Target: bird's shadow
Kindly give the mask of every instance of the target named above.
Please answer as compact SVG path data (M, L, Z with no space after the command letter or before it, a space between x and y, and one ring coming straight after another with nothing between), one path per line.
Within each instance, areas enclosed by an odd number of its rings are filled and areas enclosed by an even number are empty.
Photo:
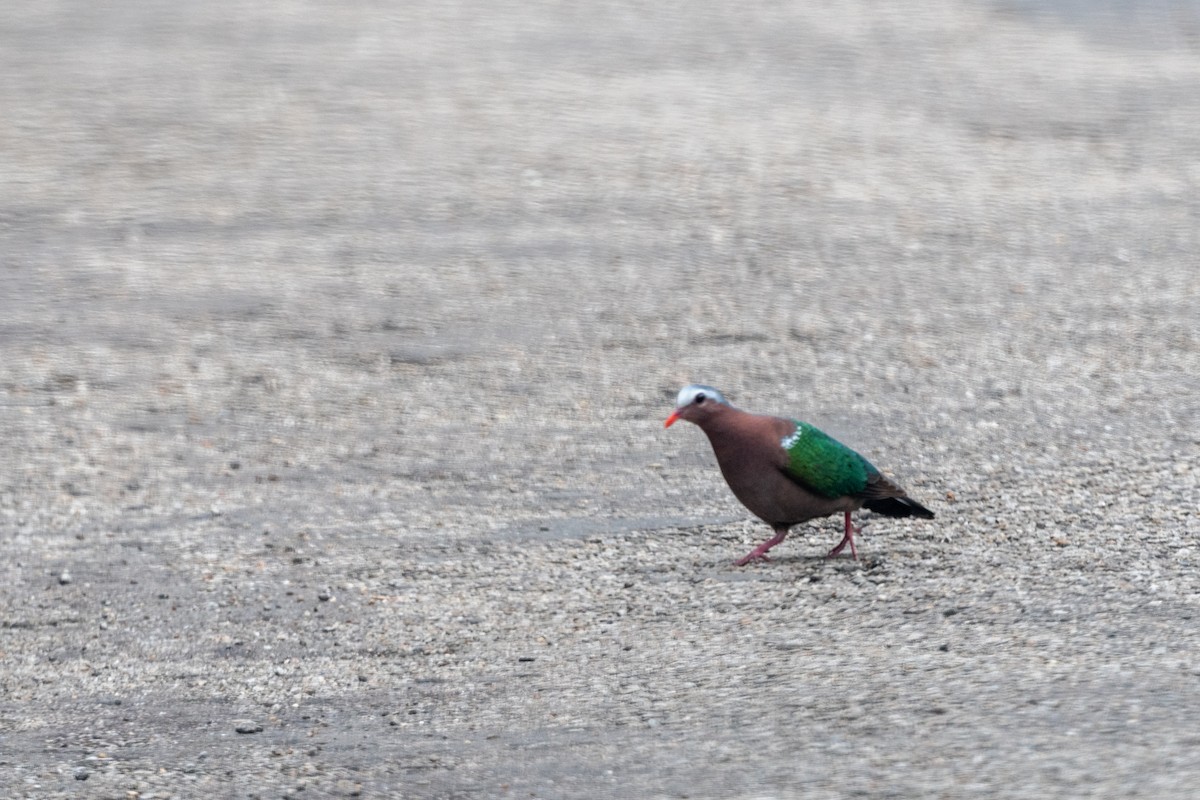
M713 572L718 576L733 579L745 579L786 575L794 579L805 579L814 583L837 574L864 573L876 573L887 569L886 561L880 556L860 556L857 560L847 557L836 557L830 558L823 554L791 554L771 557L770 561L757 561L739 567L734 560L712 563Z
M795 563L810 565L814 567L831 566L838 569L868 571L884 567L886 562L882 557L875 555L861 555L857 558L845 556L836 556L832 557L822 554L811 555L799 554L794 556L777 559L781 562L791 561Z

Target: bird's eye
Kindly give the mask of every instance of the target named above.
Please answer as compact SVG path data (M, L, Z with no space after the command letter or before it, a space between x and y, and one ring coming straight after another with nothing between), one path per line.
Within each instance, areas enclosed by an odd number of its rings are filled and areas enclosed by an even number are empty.
M704 393L698 393L695 397L694 402L697 404L702 404L707 398Z

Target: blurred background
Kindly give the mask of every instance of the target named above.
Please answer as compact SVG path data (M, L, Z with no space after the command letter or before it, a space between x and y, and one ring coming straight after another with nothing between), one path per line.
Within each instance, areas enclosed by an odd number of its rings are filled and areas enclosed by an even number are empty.
M581 416L662 413L679 384L702 379L753 405L821 415L878 401L896 415L946 402L951 414L1018 396L1022 425L1047 412L1086 419L1119 407L1118 424L1179 425L1159 396L1194 394L1198 155L1200 14L1194 2L1090 3L715 4L217 3L189 9L157 2L13 4L4 11L1 141L5 435L26 457L5 471L13 488L43 483L111 494L130 479L161 492L140 456L118 459L103 476L64 464L45 427L80 427L77 445L109 449L114 435L136 451L205 440L217 451L316 463L367 451L390 472L523 473L524 465L463 450L484 428L572 433ZM1117 375L1147 376L1155 388L1125 385ZM345 406L361 400L375 411L346 416Z
M506 541L737 524L705 557L716 563L759 535L725 489L699 433L660 429L680 385L710 382L747 409L790 413L825 426L889 470L949 521L913 536L937 553L1013 545L1113 525L1111 547L1147 548L1137 524L1167 525L1155 547L1172 551L1194 537L1200 378L1200 5L1193 1L767 2L167 2L8 2L0 13L0 510L10 618L72 564L114 598L129 590L128 541L157 565L138 579L187 586L213 562L254 565L261 531L324 533L329 582L383 558L392 574L445 542ZM439 611L431 607L389 636L434 640ZM469 604L409 581L405 590ZM47 645L13 638L10 653ZM1136 752L1125 776L1144 772Z

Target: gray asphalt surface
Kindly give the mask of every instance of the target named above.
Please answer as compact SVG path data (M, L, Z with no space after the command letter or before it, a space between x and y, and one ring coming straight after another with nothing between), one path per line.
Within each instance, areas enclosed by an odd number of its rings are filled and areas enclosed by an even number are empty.
M1193 798L1200 792L1200 268L1200 15L1195 4L868 3L215 3L8 3L0 13L0 787L3 797L1022 798ZM711 382L745 408L799 415L852 444L938 513L934 522L863 517L859 563L820 558L840 537L836 519L798 529L770 564L730 565L769 533L731 498L698 429L660 427L680 385Z

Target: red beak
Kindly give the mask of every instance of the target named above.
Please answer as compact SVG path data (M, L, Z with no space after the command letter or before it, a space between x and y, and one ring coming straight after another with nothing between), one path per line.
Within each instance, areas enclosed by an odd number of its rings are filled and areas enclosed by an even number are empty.
M677 421L680 417L679 411L675 409L664 422L664 428L668 428Z

